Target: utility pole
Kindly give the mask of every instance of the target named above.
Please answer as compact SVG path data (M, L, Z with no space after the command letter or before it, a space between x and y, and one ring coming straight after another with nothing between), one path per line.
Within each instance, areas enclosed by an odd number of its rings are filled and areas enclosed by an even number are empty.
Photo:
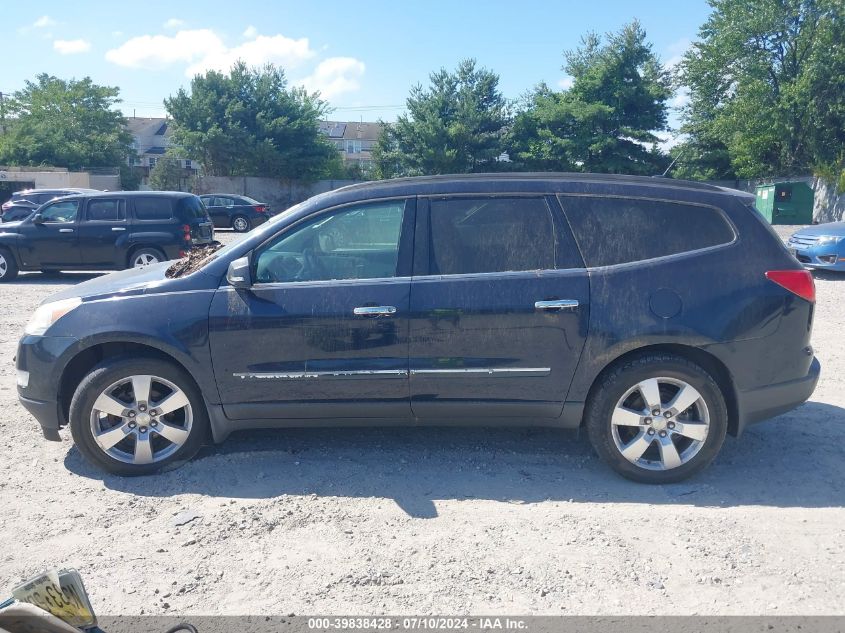
M0 91L0 133L5 134L5 106L4 95L2 91Z

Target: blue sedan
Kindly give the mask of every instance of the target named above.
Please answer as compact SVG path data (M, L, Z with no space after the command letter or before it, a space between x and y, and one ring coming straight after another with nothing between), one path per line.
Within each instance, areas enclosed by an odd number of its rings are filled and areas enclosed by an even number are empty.
M805 227L792 235L787 244L789 250L806 268L825 269L845 272L845 221L841 221Z

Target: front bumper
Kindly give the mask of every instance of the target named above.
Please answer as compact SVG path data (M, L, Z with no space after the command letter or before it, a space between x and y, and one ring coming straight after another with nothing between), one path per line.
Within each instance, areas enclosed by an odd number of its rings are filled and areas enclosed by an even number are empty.
M825 269L839 271L845 271L845 252L835 244L824 246L816 246L805 248L799 247L790 242L787 246L799 262L806 268L819 269Z
M748 425L762 421L789 411L804 403L812 394L818 382L821 369L818 359L814 357L806 376L793 380L766 386L754 390L737 393L739 416L739 433Z
M51 440L59 440L58 429L67 423L59 402L59 386L64 368L79 346L77 338L24 335L19 342L16 358L16 367L18 371L28 373L28 379L24 385L19 380L18 393L20 402L38 422L46 439Z

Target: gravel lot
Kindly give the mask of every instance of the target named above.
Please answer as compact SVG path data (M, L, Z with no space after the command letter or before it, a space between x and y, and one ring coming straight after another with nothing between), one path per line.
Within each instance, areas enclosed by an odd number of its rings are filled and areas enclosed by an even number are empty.
M813 343L824 369L813 400L795 411L749 430L740 442L729 438L718 460L703 475L683 484L651 488L622 481L596 460L585 439L555 431L460 429L300 430L234 434L224 446L205 449L195 461L174 472L153 478L125 479L102 475L83 462L65 430L62 443L44 442L36 423L17 402L12 357L25 321L43 297L89 276L24 274L13 284L0 286L0 543L0 596L22 579L54 565L79 568L99 614L312 614L341 613L624 614L845 614L845 309L845 276L817 275L818 303Z

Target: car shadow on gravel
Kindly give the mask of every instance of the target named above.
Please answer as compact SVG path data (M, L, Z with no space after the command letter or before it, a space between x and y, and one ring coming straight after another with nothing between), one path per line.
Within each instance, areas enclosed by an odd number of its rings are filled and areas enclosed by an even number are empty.
M653 486L631 483L615 475L595 457L585 437L552 429L428 428L306 429L243 432L231 436L225 444L204 449L194 460L177 469L153 477L125 478L105 475L88 465L74 447L66 456L66 468L79 476L101 480L108 488L142 496L165 497L189 492L213 497L266 499L283 495L392 498L410 517L429 518L437 517L436 501L473 499L520 504L544 502L679 504L714 507L753 505L784 507L841 507L845 501L845 408L811 401L794 411L749 429L739 441L729 437L718 459L700 475L680 484Z
M829 281L845 281L845 272L840 272L821 270L812 271L814 279Z

